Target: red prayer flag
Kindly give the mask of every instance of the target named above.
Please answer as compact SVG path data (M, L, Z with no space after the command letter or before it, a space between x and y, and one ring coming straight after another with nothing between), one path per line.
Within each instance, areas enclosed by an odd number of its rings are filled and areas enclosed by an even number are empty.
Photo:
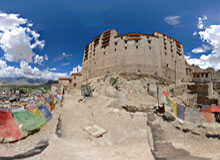
M1 111L0 109L0 138L9 139L10 141L14 141L19 139L21 135L21 134L18 127L17 128L16 122L15 122L13 117L10 111Z
M52 112L53 108L53 104L51 100L49 104L50 104L50 109Z
M168 97L168 92L164 91L163 90L163 94L167 97Z

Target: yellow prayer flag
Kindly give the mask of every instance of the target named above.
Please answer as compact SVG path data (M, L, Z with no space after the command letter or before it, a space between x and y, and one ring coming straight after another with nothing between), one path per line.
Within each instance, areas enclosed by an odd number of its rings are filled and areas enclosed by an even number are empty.
M57 97L55 95L54 100L56 104L58 101Z
M34 109L28 111L39 116L44 117L41 112L38 108Z
M176 117L177 115L177 104L171 100L170 99L170 104L173 112Z

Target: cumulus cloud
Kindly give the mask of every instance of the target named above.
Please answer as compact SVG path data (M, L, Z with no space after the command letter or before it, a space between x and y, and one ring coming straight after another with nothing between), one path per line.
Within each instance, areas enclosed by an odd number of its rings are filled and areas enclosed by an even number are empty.
M180 21L181 17L179 16L168 16L164 18L164 21L170 25L176 25L180 24Z
M41 65L42 65L44 58L43 56L35 55L34 59L34 63Z
M1 48L4 52L4 56L6 60L11 61L22 62L20 61L32 62L32 59L35 54L33 53L32 49L39 47L40 49L44 48L45 42L46 41L43 41L39 40L40 35L31 29L32 25L27 19L23 18L21 18L19 14L8 14L1 12L0 15L0 46Z
M0 76L1 78L5 77L10 78L22 77L38 79L52 79L56 80L60 77L66 77L67 75L66 73L62 73L50 72L55 70L57 69L53 68L49 71L49 69L48 69L41 71L37 68L35 67L31 67L27 62L23 61L20 64L20 68L12 66L7 66L6 62L2 60L0 60Z
M54 66L54 68L49 69L52 71L56 71L57 70Z
M79 64L78 66L73 68L74 69L70 72L70 76L72 73L76 73L81 72L82 68Z
M211 67L217 70L219 70L220 68L220 31L220 25L211 25L207 27L205 27L203 26L201 30L198 33L201 42L209 44L211 47L211 48L207 46L207 48L204 48L204 44L202 50L200 47L200 51L198 48L197 52L200 53L202 53L205 49L206 51L210 50L211 51L207 54L203 54L198 58L192 58L188 56L186 56L186 59L189 64L194 64L198 65L202 68L206 68ZM206 18L208 17L204 18L202 19L208 19ZM194 54L195 52L196 50L194 50Z
M203 22L208 19L207 16L202 16L204 17L199 17L198 20L198 24L197 25L198 29L204 29L204 23Z
M212 48L208 46L204 44L203 43L202 47L195 48L191 51L194 53L204 53L210 50Z
M48 61L48 56L46 53L44 56L36 54L32 50L36 48L43 49L45 45L45 41L39 39L41 35L32 29L33 25L28 19L22 17L18 14L10 14L4 13L0 11L0 48L4 53L4 57L0 61L0 78L11 78L24 77L28 78L47 79L57 79L60 77L64 77L69 76L65 73L59 73L55 72L56 68L49 69L49 68L42 70L36 67L33 67L28 63L33 62L36 64L42 65L44 60ZM13 62L17 62L21 63L19 67L12 66L8 66L7 63L8 61ZM62 57L67 58L71 57L73 55L64 53L63 52Z

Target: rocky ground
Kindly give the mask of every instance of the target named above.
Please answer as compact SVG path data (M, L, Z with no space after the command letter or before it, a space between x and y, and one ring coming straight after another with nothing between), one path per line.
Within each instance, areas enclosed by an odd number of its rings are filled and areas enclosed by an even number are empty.
M77 103L81 96L79 90L72 93L66 94L64 98L63 107L57 106L53 114L54 116L52 121L42 128L40 132L28 137L25 139L12 144L1 144L0 158L5 159L13 158L20 154L27 154L27 152L36 147L37 144L43 140L48 142L48 146L39 154L26 158L29 159L78 159L76 160L84 159L116 159L114 160L123 159L153 159L152 153L151 153L148 141L146 121L148 116L144 113L130 113L124 110L117 110L116 109L108 106L115 100L104 96L95 95L91 98L88 98L85 103ZM107 130L106 134L99 138L93 137L83 130L86 127L95 124ZM61 133L61 137L56 136L56 132L57 120L60 114L61 116L62 122Z
M38 160L43 159L52 160L67 160L71 159L82 160L89 160L94 159L101 160L105 159L118 160L122 160L126 159L137 160L145 159L146 160L161 159L174 160L193 159L204 160L209 158L216 160L220 159L220 153L218 152L220 145L220 140L215 135L220 127L220 125L216 123L209 125L202 124L200 126L177 121L168 122L163 120L161 116L157 115L150 110L150 106L157 104L157 100L153 96L155 87L149 88L149 84L156 86L156 81L147 79L143 80L132 80L128 81L122 78L118 79L117 83L112 85L110 78L93 79L90 83L94 91L92 97L87 98L84 103L78 102L81 97L80 89L72 89L65 92L64 99L62 105L57 105L53 113L53 119L37 133L17 142L8 144L0 144L0 159L4 160L17 159L25 159ZM84 128L93 125L97 125L108 131L102 137L96 138L87 133ZM213 137L206 136L209 132Z

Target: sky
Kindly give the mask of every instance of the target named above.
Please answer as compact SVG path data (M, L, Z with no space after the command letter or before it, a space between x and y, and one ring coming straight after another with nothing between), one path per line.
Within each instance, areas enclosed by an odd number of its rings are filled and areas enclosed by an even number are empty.
M61 0L39 0L35 1L25 0L0 0L0 78L14 78L21 77L34 78L55 79L68 76L82 66L84 47L98 35L109 29L115 29L121 34L125 34L131 32L141 32L147 34L152 34L155 30L168 35L180 41L184 47L185 57L188 63L198 65L202 68L212 67L218 71L220 68L220 0L136 0Z

